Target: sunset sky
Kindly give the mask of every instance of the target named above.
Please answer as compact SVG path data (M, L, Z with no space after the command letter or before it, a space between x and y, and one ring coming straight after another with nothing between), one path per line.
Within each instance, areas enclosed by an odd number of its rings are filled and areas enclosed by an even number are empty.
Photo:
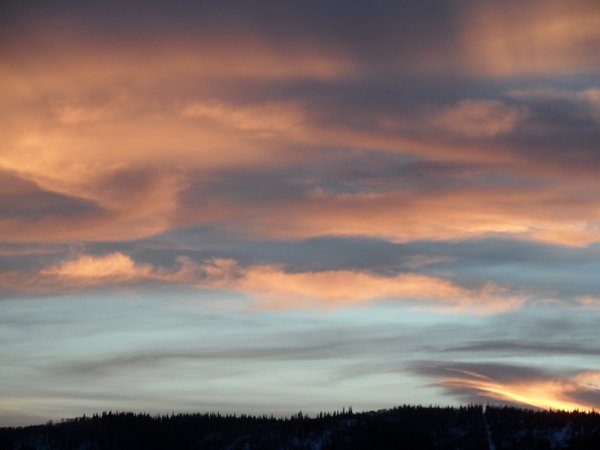
M600 5L597 0L315 1L7 1L0 3L0 425L28 424L110 410L161 412L208 411L285 414L340 409L351 404L355 411L411 404L506 403L545 408L600 409Z

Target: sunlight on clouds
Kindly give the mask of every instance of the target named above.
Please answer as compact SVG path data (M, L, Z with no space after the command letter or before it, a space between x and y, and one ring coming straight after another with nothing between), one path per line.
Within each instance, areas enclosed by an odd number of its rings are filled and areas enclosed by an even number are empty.
M430 5L425 2L276 2L261 7L247 2L112 2L71 0L64 2L12 2L0 15L0 330L7 375L0 415L58 418L100 407L163 411L166 404L235 409L271 405L287 410L290 399L327 407L321 393L337 401L360 392L373 408L405 400L426 403L490 400L543 408L590 409L600 398L597 333L600 220L600 8L597 0L459 0ZM407 358L437 361L450 355L459 361L421 368ZM128 395L132 382L143 373L141 389ZM83 382L80 392L54 388Z
M191 261L188 257L180 256L175 259L176 266L170 269L150 264L139 264L131 257L119 252L114 252L105 255L93 256L83 254L55 265L41 270L41 275L56 280L56 288L60 290L60 284L64 283L67 288L74 284L82 286L93 285L108 285L126 282L147 281L157 281L167 283L181 283L186 284L194 281L204 275L199 265Z
M300 106L296 104L270 103L262 105L256 105L232 106L222 102L212 101L213 102L193 103L183 109L184 116L212 119L234 128L255 132L267 135L274 132L293 132L303 123L304 115Z
M350 118L343 102L337 105L335 95L322 106L314 94L304 97L284 91L279 95L267 95L252 83L277 81L291 88L297 80L345 84L357 76L352 58L299 47L289 52L261 47L251 38L223 48L222 52L182 40L154 48L160 59L146 47L114 49L92 42L78 41L72 53L59 51L61 42L50 43L48 56L33 59L26 55L0 72L7 89L0 96L11 106L11 114L6 113L6 132L0 139L0 168L15 173L47 192L80 199L97 208L96 212L65 219L58 208L55 217L42 217L39 223L11 218L0 223L0 230L11 242L89 240L94 241L135 240L182 227L219 223L249 235L271 238L301 238L328 235L369 236L403 242L418 239L468 239L500 235L575 246L585 246L600 239L599 220L595 199L582 199L582 194L600 189L591 178L571 189L570 166L544 167L551 158L537 157L536 148L518 151L509 140L536 115L525 105L512 105L503 100L468 97L447 103L421 102L410 114L384 110L351 113ZM197 205L180 204L189 186L219 176L226 171L270 170L279 175L305 161L317 166L340 149L371 150L400 154L426 161L484 165L486 169L478 177L530 177L532 184L524 189L507 184L491 191L485 187L450 186L446 191L423 196L398 180L393 192L374 197L361 191L352 196L317 194L328 180L308 177L297 184L315 185L312 194L288 200L294 211L263 199L248 203L209 192ZM588 88L571 95L600 114L597 88ZM527 100L527 89L508 91L513 100ZM423 181L423 190L437 182L435 175ZM562 205L567 203L571 211L565 215ZM517 6L507 6L508 15ZM251 61L241 62L241 53ZM57 53L60 64L50 57Z
M258 308L276 310L310 308L325 309L364 304L377 300L402 301L420 307L430 307L441 312L465 312L471 314L491 314L514 309L522 305L526 298L517 296L506 289L491 283L477 289L467 289L440 278L413 273L405 273L389 276L379 275L366 271L336 270L305 272L285 272L281 266L264 264L243 266L233 259L214 258L208 262L196 263L184 256L176 258L177 266L171 269L136 262L129 256L119 252L95 256L82 254L40 270L39 274L22 272L0 273L0 280L4 286L20 290L52 293L97 286L111 286L127 283L147 282L151 281L195 286L201 289L214 289L242 293L256 300Z
M49 242L77 240L109 240L132 239L164 232L170 227L177 207L177 196L186 184L186 176L180 172L168 169L160 171L154 168L136 168L120 163L104 164L97 162L68 160L54 157L48 160L34 158L21 166L19 160L28 156L24 154L16 157L8 164L5 159L3 167L19 174L18 178L36 187L30 193L31 199L49 197L63 199L64 207L57 206L50 214L39 200L28 210L31 217L25 218L15 215L9 220L0 221L0 231L4 233L8 242ZM16 202L23 201L19 196L6 192ZM77 210L67 203L76 203L80 205Z
M600 309L600 297L588 296L583 296L576 299L579 305L589 308L594 309Z
M62 277L69 279L77 279L89 282L110 281L121 281L139 278L147 278L152 274L152 269L150 265L138 265L130 257L118 252L115 252L100 256L95 257L87 255L82 255L75 259L66 261L57 265L41 270L42 275Z
M5 234L12 240L95 240L134 239L163 232L171 226L179 194L186 185L189 170L202 171L208 176L222 169L276 166L302 158L302 153L286 150L294 141L291 133L305 117L297 102L256 102L243 105L217 100L228 89L220 86L226 77L238 82L256 77L263 79L328 77L345 70L345 63L307 48L290 54L253 43L249 40L218 50L182 42L174 46L162 45L150 52L141 48L110 48L77 39L67 42L49 40L46 56L11 55L15 64L2 65L0 81L5 87L0 96L9 108L2 112L4 133L0 139L0 169L13 172L37 185L43 190L96 203L103 213L72 224L48 221L44 235L34 226L4 221ZM133 177L132 182L122 182L125 176ZM72 51L64 52L65 45L73 46Z
M293 273L285 272L279 266L265 265L241 267L233 260L215 259L211 262L201 266L206 276L198 286L238 291L257 299L259 308L274 309L292 309L309 307L328 308L360 304L382 299L428 304L473 314L490 314L517 308L523 303L524 299L511 295L504 289L490 283L480 289L467 289L440 278L410 273L406 273L393 276L385 276L364 272L344 270Z
M519 308L527 299L493 283L487 283L479 288L465 288L441 278L409 272L395 275L379 275L367 271L345 270L333 270L302 272L287 272L279 265L259 264L244 266L233 259L214 258L208 261L197 263L184 256L176 257L176 267L169 268L136 262L132 257L119 252L95 256L81 254L56 264L43 268L38 272L9 271L0 273L0 286L22 292L57 293L96 287L112 287L126 284L154 282L207 289L241 293L256 301L256 309L276 310L311 309L323 310L365 304L379 300L403 302L412 307L428 309L443 313L493 314Z
M586 388L591 390L600 391L600 371L586 371L577 374L574 378L576 382L580 384Z
M114 287L119 285L146 282L177 283L190 283L200 276L197 266L185 257L178 257L174 268L168 269L150 264L140 264L130 256L117 251L101 255L93 255L79 254L56 264L45 267L37 271L20 271L16 270L0 272L0 287L18 292L45 294L51 294L62 293L97 287Z
M492 137L510 132L525 117L526 113L523 109L508 106L503 103L498 101L488 100L477 101L473 100L464 100L456 105L449 107L435 115L432 120L434 124L445 130L469 137Z
M526 406L548 409L571 410L577 410L589 411L597 407L591 402L585 402L574 397L578 392L599 392L598 380L600 376L600 372L588 371L569 377L550 379L528 379L512 381L497 381L481 374L464 372L461 376L446 376L439 379L441 385L453 389L470 391L497 401L517 403Z
M442 192L414 192L406 191L366 194L334 194L315 189L310 197L288 202L285 209L274 209L268 217L250 217L244 221L244 233L289 239L307 238L321 235L340 236L376 236L396 242L403 242L422 239L466 239L478 237L509 236L516 239L541 241L570 246L585 246L600 239L600 217L593 199L569 203L570 191L559 186L554 191L546 186L526 191L509 186L508 187L451 190ZM575 192L580 188L575 184L570 189ZM564 216L568 208L569 218Z
M465 52L467 64L475 71L497 76L511 76L523 74L566 73L598 70L599 66L597 58L590 57L589 49L600 40L600 10L594 0L563 1L565 0L539 1L529 2L481 2L465 15L465 31L462 43Z

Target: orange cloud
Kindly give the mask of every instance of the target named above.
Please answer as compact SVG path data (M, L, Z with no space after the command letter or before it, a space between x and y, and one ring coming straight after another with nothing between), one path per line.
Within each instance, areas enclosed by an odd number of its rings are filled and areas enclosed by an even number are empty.
M291 309L309 307L326 308L362 304L376 300L403 301L426 307L430 306L442 311L459 311L477 314L490 314L517 308L523 303L524 299L511 295L499 286L489 284L480 289L467 289L440 278L410 273L391 276L378 275L368 272L344 270L292 273L283 271L280 267L271 265L260 265L241 267L234 260L216 259L200 267L206 276L197 286L239 291L259 301L259 307L270 309Z
M194 264L186 257L177 258L178 265L174 270L170 270L150 264L139 264L130 256L117 251L107 254L94 256L82 254L53 265L43 268L37 272L15 271L0 272L0 287L13 291L41 293L54 293L106 286L115 286L125 284L154 281L166 283L191 283L201 275L198 270L198 266Z
M402 301L417 307L423 307L444 312L466 312L472 314L491 314L517 308L526 300L492 283L476 289L467 289L440 278L412 273L387 276L366 272L348 270L290 273L275 265L262 265L240 266L236 260L215 258L205 263L196 263L183 256L177 258L178 267L171 270L149 264L141 264L119 251L97 256L82 254L32 273L14 271L0 272L0 287L23 292L50 293L152 281L194 286L200 289L214 289L242 293L257 301L257 307L267 309L330 308L364 304L377 300Z
M524 191L515 187L449 190L442 192L394 192L366 194L330 194L316 189L311 197L288 202L285 208L271 207L268 215L251 216L251 211L240 204L238 212L230 204L230 210L226 210L226 201L221 205L223 214L231 218L238 217L240 231L270 237L296 239L323 235L338 236L375 236L399 242L423 239L461 239L485 236L508 236L519 239L528 239L574 246L582 246L600 240L600 214L597 210L595 199L582 197L580 188L575 181L570 188L558 186L553 190L545 186Z
M454 369L446 369L456 375L443 376L438 379L443 386L452 389L470 391L484 397L504 402L518 403L527 406L547 409L592 411L599 405L581 399L587 394L597 394L600 390L600 371L588 371L579 373L569 377L554 378L528 379L509 381L499 381L482 374L475 373Z
M579 0L575 1L557 0L546 1L539 0L530 2L488 2L472 3L473 8L464 14L464 34L461 44L464 54L466 66L476 73L498 76L557 73L579 73L599 70L600 66L597 59L592 56L597 49L600 42L600 11L595 0Z
M291 56L259 47L250 49L243 61L230 49L221 54L199 48L162 48L164 58L148 54L141 49L112 51L96 46L79 51L51 53L52 57L16 57L0 71L0 82L5 88L0 95L4 106L0 113L0 171L10 172L34 184L39 190L88 202L97 206L99 213L91 217L70 217L67 222L59 217L46 217L43 224L8 220L0 222L0 232L10 241L53 241L134 239L160 233L170 228L178 206L178 196L186 188L190 170L210 176L216 170L280 166L307 156L287 149L304 134L300 126L305 114L299 104L282 102L226 103L212 98L226 91L220 87L224 77L319 77L337 62L309 52ZM152 67L160 59L160 66Z
M74 282L78 284L87 285L109 283L115 283L134 280L151 278L154 274L153 268L149 265L140 265L135 263L131 257L118 252L115 252L100 256L81 255L74 259L66 261L44 269L40 272L43 276L56 277L64 281L69 284Z
M502 235L570 245L585 245L600 240L600 222L595 200L587 197L599 189L594 168L576 176L586 182L573 181L564 167L539 160L533 161L499 139L513 132L528 116L528 110L496 100L465 99L447 107L424 105L408 117L396 117L391 113L372 113L373 126L363 128L328 115L311 103L240 94L249 83L346 80L369 76L371 68L334 47L298 46L284 50L251 37L242 40L238 35L212 44L178 40L149 46L128 44L121 47L58 35L43 42L47 51L30 56L27 43L17 44L0 69L0 99L5 106L0 112L0 170L12 173L36 186L39 195L48 193L89 205L81 214L42 211L33 218L7 217L0 221L0 232L7 242L60 242L140 239L180 227L216 222L263 237L298 238L325 235L375 236L402 242L413 239L456 239ZM289 201L290 209L267 201L241 205L215 191L194 208L180 203L188 186L223 171L266 169L281 171L300 161L317 162L329 152L313 150L322 147L396 152L426 160L489 164L492 177L496 172L552 182L553 186L518 193L512 188L453 189L425 196L396 186L397 192L381 194L329 195L318 186L322 180L303 180L314 185L314 196ZM553 1L535 11L516 3L503 4L498 11L483 5L465 19L467 54L481 63L480 71L498 73L538 69L519 66L521 60L535 63L536 56L551 68L565 54L573 55L572 47L597 35L591 25L599 16L579 1L572 11ZM513 26L537 39L524 39L522 55L512 50L510 27L523 10L527 12ZM591 88L580 93L577 99L598 106L598 91ZM19 197L0 184L0 196L5 195L8 203L19 203ZM538 37L553 34L545 28L558 30L552 50ZM492 67L492 61L506 53L518 59ZM489 46L511 49L490 55ZM571 27L578 30L575 37L562 36Z
M280 132L292 133L300 127L305 119L305 115L300 105L293 103L279 103L273 102L260 105L243 105L236 107L217 101L191 103L183 109L183 115L187 117L204 118L210 119L235 129L254 132L264 135Z
M583 297L578 297L577 300L578 304L584 307L592 309L600 309L600 297L588 296L581 296Z
M169 170L159 171L155 169L133 169L124 164L105 166L89 163L78 163L64 161L64 170L54 170L41 162L23 177L23 169L20 176L10 176L22 186L17 193L11 186L0 186L0 198L16 212L0 221L0 231L6 242L44 242L92 240L123 239L132 239L159 233L168 229L172 222L171 217L176 211L177 195L186 184L185 175ZM7 172L0 170L0 177Z

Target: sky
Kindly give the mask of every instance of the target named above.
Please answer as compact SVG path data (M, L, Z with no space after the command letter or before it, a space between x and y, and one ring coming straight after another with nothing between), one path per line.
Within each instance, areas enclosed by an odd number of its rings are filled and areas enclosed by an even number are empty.
M455 405L473 402L571 410L600 409L600 76L600 6L596 0L316 1L27 1L7 0L0 8L0 425L22 425L104 411L214 411L258 414L380 409L402 404Z

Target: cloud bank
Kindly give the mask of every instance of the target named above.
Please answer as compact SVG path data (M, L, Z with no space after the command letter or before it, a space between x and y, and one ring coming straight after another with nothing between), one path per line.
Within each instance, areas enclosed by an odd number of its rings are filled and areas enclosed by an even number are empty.
M296 386L296 400L338 409L340 399L368 392L362 403L374 409L390 403L393 391L408 402L498 401L541 407L588 409L599 405L596 325L599 310L600 230L600 10L596 0L447 0L432 6L423 2L347 1L175 2L129 0L120 2L58 0L47 5L5 1L0 7L0 306L0 361L8 376L0 382L0 415L26 417L91 412L76 399L85 393L56 387L88 380L89 402L121 402L119 406L151 409L176 402L198 409L190 393L209 404L227 408L236 402L258 408L257 396L277 404ZM139 366L148 369L133 393L130 379ZM386 326L406 333L381 335ZM101 374L102 361L116 371ZM265 343L287 341L278 349Z

